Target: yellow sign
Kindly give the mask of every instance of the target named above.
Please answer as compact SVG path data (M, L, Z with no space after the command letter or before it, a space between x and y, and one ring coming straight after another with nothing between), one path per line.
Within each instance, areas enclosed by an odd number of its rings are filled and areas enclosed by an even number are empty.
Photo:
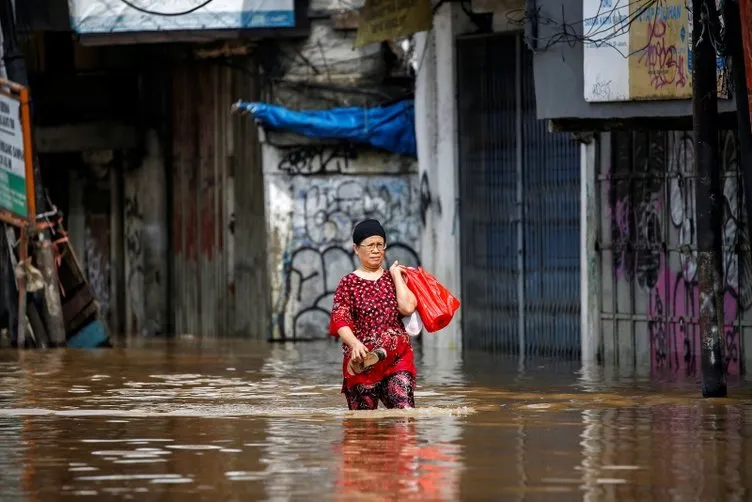
M668 0L667 2L648 7L640 3L630 4L632 20L629 33L630 55L629 59L630 95L631 99L692 98L691 72L689 62L691 38L688 11L684 8L684 0Z
M630 17L632 21L629 32L629 91L631 99L692 99L692 51L691 12L686 8L684 0L667 0L653 6L648 6L647 2L634 2L630 4ZM728 98L727 79L722 57L718 55L718 97Z
M358 48L371 43L375 43L407 36L417 32L430 30L432 25L432 15L431 0L366 0L361 12L354 48Z

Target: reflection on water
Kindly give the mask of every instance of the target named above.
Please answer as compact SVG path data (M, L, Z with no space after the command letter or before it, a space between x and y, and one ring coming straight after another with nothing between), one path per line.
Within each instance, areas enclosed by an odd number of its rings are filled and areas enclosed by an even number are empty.
M336 453L342 458L336 488L336 494L344 499L360 498L362 494L371 494L377 500L455 500L459 497L460 449L460 431L451 418L440 419L425 428L419 420L405 417L397 420L361 420L345 419L343 423L344 435L341 446Z
M0 501L75 500L308 500L587 500L681 501L750 500L752 461L752 420L746 387L733 388L733 400L700 400L694 383L651 383L645 379L578 371L572 365L539 363L518 371L516 361L509 364L486 356L433 353L419 356L418 410L347 411L340 391L338 345L329 343L287 346L221 341L178 340L173 342L141 341L127 349L97 351L1 352L0 366Z

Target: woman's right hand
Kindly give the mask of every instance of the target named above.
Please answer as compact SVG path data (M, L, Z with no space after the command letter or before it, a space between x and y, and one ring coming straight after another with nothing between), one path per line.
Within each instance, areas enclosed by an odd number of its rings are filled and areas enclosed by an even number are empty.
M368 351L364 344L358 340L354 340L356 341L350 346L351 350L351 360L355 362L359 362L363 361L368 352Z

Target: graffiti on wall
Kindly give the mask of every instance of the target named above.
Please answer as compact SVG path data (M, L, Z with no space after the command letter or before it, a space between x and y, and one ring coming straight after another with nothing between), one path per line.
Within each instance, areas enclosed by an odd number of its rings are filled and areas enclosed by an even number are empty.
M425 226L427 221L429 210L434 209L437 216L441 216L442 212L441 199L432 195L428 173L424 171L421 176L420 181L420 216L422 224Z
M692 12L684 0L663 0L660 4L644 2L614 2L610 0L583 0L584 56L584 80L585 100L589 102L629 101L645 99L689 99L692 94ZM727 64L720 49L716 59L718 97L727 98L729 93ZM721 1L716 0L716 6L720 9Z
M292 221L292 242L286 254L283 266L284 277L281 304L278 310L278 325L280 336L287 339L326 338L333 293L341 278L355 269L351 238L353 226L365 218L377 218L387 231L387 262L397 260L406 265L418 266L419 216L420 195L416 175L339 176L292 177L291 191L294 199Z
M108 222L105 217L92 215L85 229L84 250L83 254L87 278L98 301L103 316L109 315L111 306L110 291L110 271L109 248L107 241L109 237Z
M700 346L695 207L694 146L691 132L678 132L618 133L614 145L615 152L609 192L612 242L616 279L631 282L635 297L634 303L646 302L652 369L679 370L693 375L698 369ZM726 365L730 374L738 374L740 370L741 344L738 319L752 304L752 260L749 253L749 242L738 161L736 138L731 131L721 134L721 168L723 195L723 250L725 349Z
M124 202L124 235L126 260L125 271L127 309L126 310L126 331L131 334L140 332L145 319L144 291L143 249L142 244L143 218L137 194L132 187L137 185L137 179L127 179L127 185L126 196Z
M328 147L320 145L307 145L283 149L281 158L278 167L280 171L293 175L338 174L347 172L351 162L357 159L357 151L350 143L342 143L332 147Z

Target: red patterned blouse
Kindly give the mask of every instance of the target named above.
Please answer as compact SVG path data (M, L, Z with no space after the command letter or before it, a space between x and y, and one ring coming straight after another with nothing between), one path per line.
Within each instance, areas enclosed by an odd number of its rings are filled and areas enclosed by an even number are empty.
M373 385L393 374L404 371L416 376L413 353L410 338L405 329L398 308L395 285L390 273L385 271L378 280L364 279L351 272L341 280L334 295L329 331L331 335L336 336L339 329L346 326L351 328L356 338L362 342L370 352L379 346L387 350L387 358L360 374L350 375L347 370L351 349L343 342L343 387L351 388L358 384Z

